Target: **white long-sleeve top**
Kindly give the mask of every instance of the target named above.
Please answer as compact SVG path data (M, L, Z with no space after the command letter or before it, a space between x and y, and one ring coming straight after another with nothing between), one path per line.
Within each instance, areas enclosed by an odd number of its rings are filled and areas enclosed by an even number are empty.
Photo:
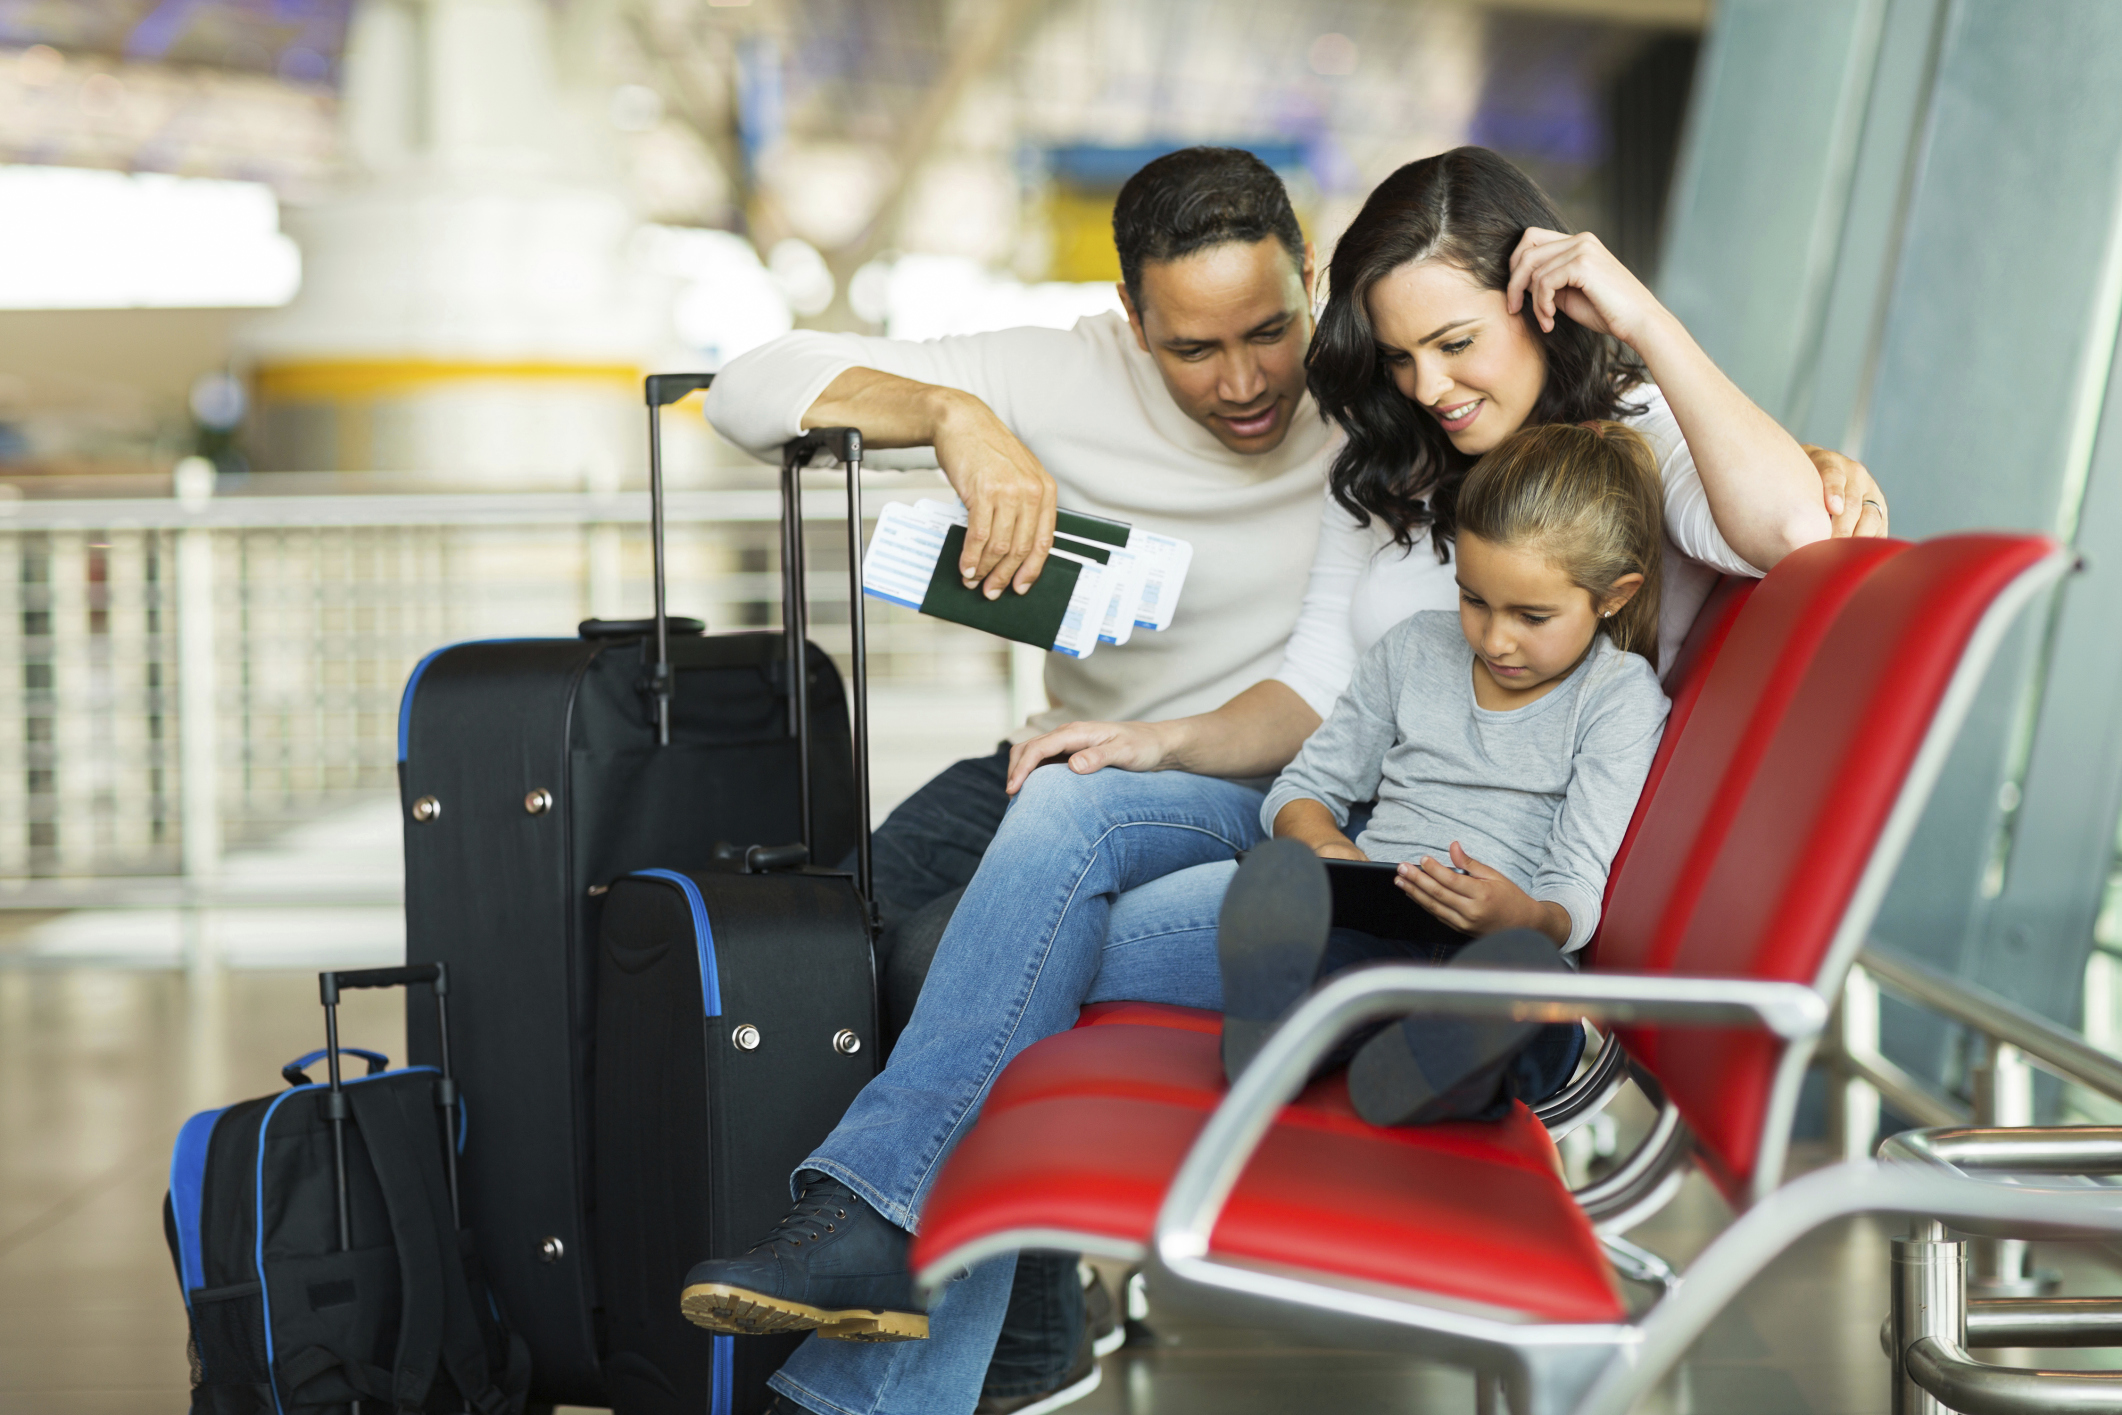
M1584 657L1560 684L1530 704L1502 711L1483 708L1474 691L1475 659L1455 612L1429 610L1406 617L1359 658L1352 683L1267 794L1259 817L1270 832L1280 811L1298 798L1319 801L1345 829L1352 805L1376 798L1376 807L1355 843L1370 860L1413 862L1425 856L1447 863L1455 841L1474 859L1499 871L1536 900L1558 903L1572 920L1564 951L1581 948L1597 925L1609 868L1641 794L1670 706L1649 663L1600 632Z
M1150 355L1140 350L1123 316L1108 314L1081 319L1070 331L1028 328L918 342L804 331L784 336L733 361L717 376L707 396L707 418L726 438L766 460L777 461L779 445L799 435L806 410L842 372L858 366L971 393L991 408L1055 477L1062 507L1114 518L1192 542L1194 555L1173 623L1161 632L1138 631L1125 646L1102 645L1086 660L1048 654L1044 679L1053 708L1034 716L1019 737L1076 719L1162 719L1208 711L1275 672L1299 613L1318 542L1325 469L1339 440L1307 394L1298 404L1288 436L1276 450L1256 457L1231 452L1174 404ZM872 466L934 467L932 451L869 453Z
M1388 529L1375 517L1367 527L1329 498L1302 610L1276 677L1294 689L1323 720L1349 685L1359 657L1400 621L1420 611L1456 609L1459 600L1453 566L1439 562L1427 532L1405 551L1393 545ZM1623 420L1644 436L1657 460L1663 486L1666 539L1660 608L1659 667L1666 670L1720 573L1759 578L1763 573L1733 552L1717 528L1695 463L1665 398L1654 385L1643 384L1626 397L1646 410Z

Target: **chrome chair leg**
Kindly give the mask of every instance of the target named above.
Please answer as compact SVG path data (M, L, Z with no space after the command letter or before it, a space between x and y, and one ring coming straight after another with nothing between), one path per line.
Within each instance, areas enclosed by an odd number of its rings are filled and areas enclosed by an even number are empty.
M1891 1304L1888 1330L1893 1415L1954 1415L1909 1375L1907 1357L1910 1348L1924 1338L1943 1337L1956 1349L1964 1346L1966 1314L1967 1245L1950 1239L1943 1224L1931 1220L1916 1219L1909 1236L1892 1240Z

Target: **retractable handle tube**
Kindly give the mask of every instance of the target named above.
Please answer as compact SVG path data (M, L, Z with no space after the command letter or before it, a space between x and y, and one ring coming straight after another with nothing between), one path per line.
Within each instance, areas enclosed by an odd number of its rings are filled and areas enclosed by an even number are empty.
M660 409L712 384L713 375L700 373L650 375L645 379L650 458L651 530L654 597L654 649L649 671L649 686L655 701L658 746L669 744L671 703L674 693L674 680L669 660L666 602L665 521L660 428Z
M800 473L815 454L824 451L842 463L847 480L850 605L853 677L853 755L857 789L857 883L874 935L867 697L866 622L861 582L862 538L860 477L864 443L859 428L812 429L784 446L781 467L781 542L784 660L789 687L789 732L798 744L798 785L801 838L813 861L818 857L811 798L808 678L805 657L808 623ZM644 383L650 423L651 523L655 589L655 641L649 681L656 699L658 744L667 744L674 680L669 666L665 598L663 482L661 470L660 409L712 384L713 376L704 372L650 375Z
M876 930L872 869L865 601L862 588L863 551L861 473L863 446L861 430L850 427L812 429L784 446L782 468L783 520L784 634L791 686L790 705L792 730L798 740L802 838L813 859L818 858L810 799L808 690L804 654L807 626L799 472L822 450L841 462L846 480L852 675L853 763L857 794L857 884L873 935Z
M332 1128L338 1237L341 1251L351 1250L352 1242L343 1127L350 1112L343 1090L336 1009L343 991L376 988L407 987L418 984L430 985L436 1005L439 1069L434 1095L442 1116L445 1164L454 1227L462 1228L456 1143L461 1129L461 1104L451 1069L447 1009L449 988L446 963L439 962L398 967L320 972L319 977L320 1001L325 1011L328 1078L324 1109Z

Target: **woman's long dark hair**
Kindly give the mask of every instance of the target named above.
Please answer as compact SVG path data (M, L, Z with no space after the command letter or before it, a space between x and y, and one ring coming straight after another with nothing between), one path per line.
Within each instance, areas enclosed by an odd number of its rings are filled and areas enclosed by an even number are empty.
M1307 358L1309 388L1323 412L1348 434L1330 469L1329 484L1336 501L1366 526L1374 514L1391 530L1395 543L1408 548L1427 529L1440 561L1449 560L1448 543L1455 531L1457 490L1475 460L1455 448L1435 418L1399 391L1378 352L1365 301L1375 283L1410 261L1437 260L1461 269L1486 288L1507 289L1511 254L1528 227L1568 231L1546 194L1510 162L1488 149L1468 146L1408 164L1379 184L1336 246L1329 269L1329 290ZM1614 419L1642 411L1622 400L1643 375L1640 363L1618 341L1585 328L1557 311L1553 333L1541 331L1528 297L1521 315L1544 355L1546 380L1527 425Z

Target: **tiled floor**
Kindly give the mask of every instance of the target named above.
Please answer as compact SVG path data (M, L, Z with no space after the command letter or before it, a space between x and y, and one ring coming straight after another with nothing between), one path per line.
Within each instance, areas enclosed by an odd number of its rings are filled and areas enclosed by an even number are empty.
M312 977L291 972L235 972L211 989L194 989L175 973L0 968L0 1415L147 1415L185 1408L185 1324L158 1222L164 1169L177 1123L194 1108L276 1089L279 1063L316 1045L318 1014ZM1824 1230L1779 1263L1718 1320L1658 1409L1737 1415L1791 1411L1858 1415L1889 1410L1877 1328L1885 1309L1886 1225L1863 1221ZM1462 1375L1398 1357L1297 1346L1278 1334L1164 1322L1159 1345L1128 1347L1108 1360L1102 1389L1073 1408L1085 1415L1242 1415L1307 1411L1472 1411L1474 1386ZM1676 1259L1687 1257L1722 1220L1719 1204L1706 1188L1694 1186L1635 1237ZM346 1004L346 1041L400 1054L401 1032L394 995L352 995ZM2095 1274L2076 1290L2115 1288Z
M185 1408L184 1319L158 1221L170 1140L190 1110L277 1088L280 1063L316 1045L320 1025L312 976L289 972L236 972L200 991L172 972L47 969L0 970L0 1415L157 1415ZM1860 1221L1822 1231L1781 1261L1717 1322L1657 1408L1736 1415L1800 1412L1864 1415L1889 1409L1876 1332L1885 1308L1886 1225ZM1128 1347L1107 1360L1102 1388L1074 1408L1084 1415L1284 1415L1288 1411L1471 1411L1468 1377L1387 1354L1338 1352L1294 1344L1280 1334L1166 1322L1157 1345ZM1675 1259L1687 1258L1721 1222L1722 1208L1705 1187L1694 1186L1636 1237ZM345 1004L346 1041L402 1054L402 1031L393 994L358 994ZM2102 1291L2122 1285L2084 1261L2044 1250L2043 1261L2073 1269L2073 1290Z
M137 1415L182 1411L188 1404L184 1314L161 1231L160 1208L171 1142L186 1113L279 1088L278 1066L322 1043L314 974L227 973L218 987L194 991L175 973L91 970L0 970L0 1413L30 1415ZM342 1009L346 1041L403 1056L402 1025L393 994L355 994Z

